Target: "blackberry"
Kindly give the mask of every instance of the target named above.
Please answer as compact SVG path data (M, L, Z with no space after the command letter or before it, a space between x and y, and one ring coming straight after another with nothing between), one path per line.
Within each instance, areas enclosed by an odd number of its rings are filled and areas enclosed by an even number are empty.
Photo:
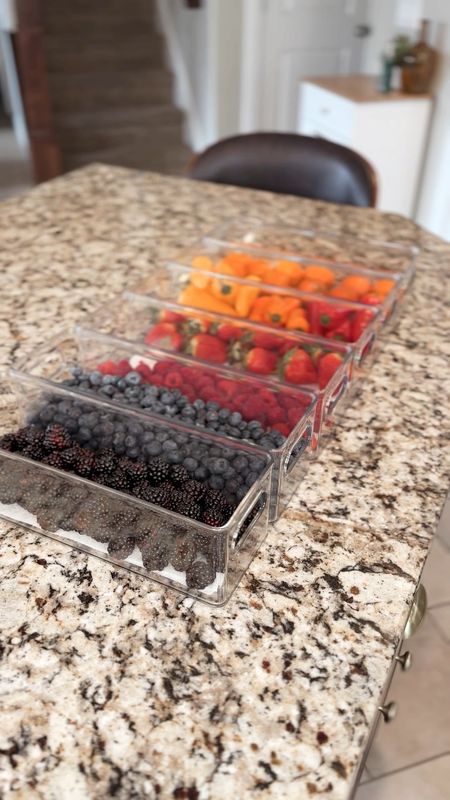
M147 472L148 480L154 485L159 485L168 479L171 469L168 463L165 462L161 459L155 457L147 466Z
M147 479L147 464L141 461L134 461L128 458L121 458L119 462L119 469L123 469L127 476L133 484L138 483Z
M67 448L60 452L60 455L65 469L69 469L74 468L75 463L77 459L81 457L83 450L79 444L76 444L71 447Z
M206 509L203 513L201 517L201 521L208 525L215 527L220 527L225 523L226 519L226 515L221 511L217 509Z
M18 449L17 446L17 441L15 436L12 432L4 435L0 439L0 448L10 452L13 452Z
M201 501L205 494L205 487L200 481L192 480L188 480L182 487L182 493L185 498L191 500L197 501Z
M133 494L140 499L151 502L149 499L149 497L156 488L151 485L151 484L146 480L140 482L133 487Z
M230 507L229 502L227 498L224 493L219 490L213 489L208 488L205 492L203 500L204 505L206 509L216 510L224 512L228 511Z
M143 564L146 569L150 571L161 571L169 564L170 550L167 539L151 532L145 542L140 544L139 548L141 552Z
M186 468L181 464L176 464L171 467L170 474L170 479L172 483L176 486L181 486L186 483L190 480L190 475Z
M185 499L181 496L173 506L171 504L171 508L178 513L188 517L196 520L200 520L202 513L201 505L192 500Z
M173 490L172 486L164 482L161 486L153 487L150 485L145 497L141 497L148 502L167 508L170 507Z
M50 505L52 506L45 506L37 512L36 517L38 523L42 529L52 532L54 532L61 528L66 516L64 509L60 506Z
M112 513L111 518L111 525L113 529L119 531L119 534L126 535L130 535L130 531L134 526L138 514L130 508L125 508Z
M61 425L57 423L54 423L47 426L45 430L43 441L44 446L49 450L61 450L71 446L72 440L67 430Z
M110 487L119 491L125 492L129 492L131 489L131 483L129 479L125 474L125 473L118 469L116 469L111 475L107 476L106 481L106 485Z
M212 565L204 561L195 561L186 569L186 583L188 588L194 588L203 589L214 581L216 573Z
M175 540L170 557L170 562L176 571L185 572L194 560L196 553L195 544L189 536L185 535L181 535Z
M90 477L93 471L95 462L95 457L93 452L85 448L80 447L78 451L74 456L73 463L73 470L79 475L83 477Z
M117 457L113 450L104 450L95 456L94 469L95 475L103 482L105 478L110 475L115 471L117 464Z
M129 536L122 536L109 541L107 550L109 555L115 558L122 559L126 559L133 551L135 547L135 541L133 537Z
M42 459L43 463L48 465L57 469L64 469L64 463L62 458L60 454L56 452L47 455ZM27 450L32 448L30 446Z

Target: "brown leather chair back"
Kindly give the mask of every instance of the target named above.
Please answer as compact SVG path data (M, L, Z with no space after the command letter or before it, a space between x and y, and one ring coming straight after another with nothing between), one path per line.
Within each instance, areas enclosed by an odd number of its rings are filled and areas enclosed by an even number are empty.
M347 148L323 139L288 133L256 133L235 136L221 140L193 158L188 168L188 175L194 179L245 187L357 206L374 206L376 199L376 178L373 168L362 156Z

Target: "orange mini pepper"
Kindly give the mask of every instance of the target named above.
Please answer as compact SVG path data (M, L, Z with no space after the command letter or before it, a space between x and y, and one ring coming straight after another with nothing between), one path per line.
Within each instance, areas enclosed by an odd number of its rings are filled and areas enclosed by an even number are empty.
M190 306L201 309L229 315L236 316L236 313L232 306L229 305L225 302L209 294L208 292L200 290L191 284L185 289L181 293L179 297L179 302L184 305Z

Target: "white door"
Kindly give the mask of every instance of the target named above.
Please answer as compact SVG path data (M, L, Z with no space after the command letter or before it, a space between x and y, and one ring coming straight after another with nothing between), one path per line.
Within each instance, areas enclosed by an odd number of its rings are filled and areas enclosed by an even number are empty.
M241 98L241 118L243 130L257 129L291 131L296 130L298 88L299 82L306 76L342 74L360 71L362 44L365 40L357 35L357 27L367 22L367 0L251 0L249 7L250 12L244 20L243 54L249 53L246 67L244 64L243 94ZM249 36L251 41L251 47L245 47Z

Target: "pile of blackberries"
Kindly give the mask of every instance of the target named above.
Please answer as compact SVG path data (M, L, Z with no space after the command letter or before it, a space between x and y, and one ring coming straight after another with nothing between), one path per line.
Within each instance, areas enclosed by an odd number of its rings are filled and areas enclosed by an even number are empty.
M34 411L28 426L2 438L0 446L56 468L70 472L213 526L220 526L227 521L238 504L258 478L265 465L263 457L216 444L195 434L189 434L162 424L143 423L126 415L79 400L52 395Z
M122 377L115 375L103 374L98 370L87 372L78 367L71 369L72 377L63 381L64 385L95 393L106 399L111 399L138 409L151 412L176 421L181 421L185 425L203 427L214 432L237 439L244 439L257 444L268 451L282 446L287 438L277 430L263 427L258 420L245 421L239 411L233 411L213 401L205 401L200 398L196 399L191 403L180 389L171 389L144 382L139 372L132 370Z

